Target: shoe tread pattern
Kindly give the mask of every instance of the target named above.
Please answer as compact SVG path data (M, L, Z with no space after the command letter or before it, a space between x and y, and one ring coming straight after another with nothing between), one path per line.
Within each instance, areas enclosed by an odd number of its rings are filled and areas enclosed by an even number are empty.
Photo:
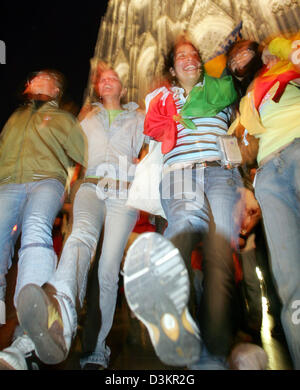
M146 326L151 336L149 329L149 324L153 324L159 331L159 339L158 344L151 340L157 355L165 364L176 366L186 366L199 359L200 351L200 341L196 335L187 331L182 322L182 315L187 306L189 295L189 280L187 270L178 250L167 240L162 235L155 233L145 233L136 240L129 249L124 264L124 289L129 307ZM175 318L179 326L179 336L177 340L173 340L167 335L162 326L162 318L167 313Z

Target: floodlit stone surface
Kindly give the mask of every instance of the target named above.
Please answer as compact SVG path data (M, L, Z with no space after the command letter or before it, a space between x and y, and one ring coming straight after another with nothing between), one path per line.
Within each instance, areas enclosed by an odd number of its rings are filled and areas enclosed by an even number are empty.
M159 76L163 65L163 56L167 53L169 46L176 36L186 30L200 50L205 62L221 51L231 32L242 22L241 34L244 38L262 41L273 35L290 30L299 30L300 22L300 0L168 0L110 0L106 14L100 25L99 34L92 63L96 65L98 57L113 65L128 88L128 100L134 100L142 103L153 79ZM87 93L89 97L93 98L92 87L88 86Z

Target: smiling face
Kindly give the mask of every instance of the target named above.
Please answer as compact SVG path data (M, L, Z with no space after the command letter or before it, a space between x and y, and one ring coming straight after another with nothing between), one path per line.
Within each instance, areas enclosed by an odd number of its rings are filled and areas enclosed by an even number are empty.
M125 91L120 80L118 75L114 70L110 69L111 70L106 70L102 72L98 81L96 85L96 89L100 97L105 100L107 98L115 98L119 99L124 95Z
M200 56L197 50L191 43L186 42L180 44L175 48L174 55L174 66L170 70L171 75L176 78L183 88L184 88L188 94L192 88L198 81L201 75L202 71L202 64Z

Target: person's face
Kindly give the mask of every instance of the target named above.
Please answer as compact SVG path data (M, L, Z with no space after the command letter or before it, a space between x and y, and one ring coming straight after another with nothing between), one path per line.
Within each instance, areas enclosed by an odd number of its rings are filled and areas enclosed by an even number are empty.
M254 57L255 56L255 52L249 48L249 45L246 41L243 45L239 46L231 52L230 57L227 62L229 70L230 70L232 74L238 77L243 77L245 74L247 67L247 66Z
M119 78L116 72L112 70L107 70L103 72L102 73L98 81L96 88L99 95L103 100L107 97L115 97L119 99L124 95L125 91Z
M192 44L186 43L182 43L176 47L174 54L174 67L170 69L170 72L173 77L176 77L180 84L184 87L187 85L195 85L198 81L202 72L201 67L201 60L198 52Z
M59 91L59 86L58 88L57 83L54 77L47 73L39 73L27 83L24 93L26 94L39 95L45 95L54 98L58 95Z

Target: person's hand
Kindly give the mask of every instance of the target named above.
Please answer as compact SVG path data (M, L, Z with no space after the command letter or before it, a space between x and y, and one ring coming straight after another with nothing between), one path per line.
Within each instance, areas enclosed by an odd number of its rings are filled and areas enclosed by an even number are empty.
M262 53L262 59L263 63L269 67L270 68L276 64L279 60L280 59L276 56L271 54L268 48L269 47L265 47Z
M259 221L261 217L261 210L259 205L252 191L251 191L244 187L242 197L243 197L244 207L241 226L241 232L242 236L248 236Z
M244 187L239 189L240 194L240 198L236 206L235 211L234 219L236 227L238 233L245 237L249 235L252 230L261 218L261 212L260 207L252 191Z

